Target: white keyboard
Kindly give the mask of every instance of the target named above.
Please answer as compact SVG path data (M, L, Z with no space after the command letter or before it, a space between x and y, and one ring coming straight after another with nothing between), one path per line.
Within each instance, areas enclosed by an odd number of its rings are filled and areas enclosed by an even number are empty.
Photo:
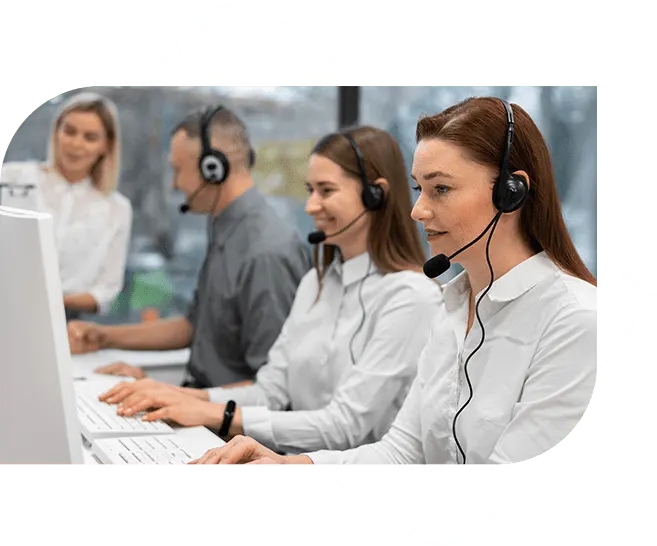
M131 417L125 417L117 415L117 406L98 401L98 396L109 389L105 385L87 381L75 382L77 410L82 435L90 441L100 438L114 438L124 436L164 434L173 434L174 430L167 424L162 421L146 422L141 420L143 412Z
M104 464L185 464L196 457L191 456L191 451L177 435L163 435L161 436L129 437L121 438L96 440L92 446L93 452Z

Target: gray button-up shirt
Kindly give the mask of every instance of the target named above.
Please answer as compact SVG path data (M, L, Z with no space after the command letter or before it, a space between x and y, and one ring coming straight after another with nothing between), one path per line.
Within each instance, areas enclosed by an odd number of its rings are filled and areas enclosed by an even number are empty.
M209 235L208 250L201 270L194 300L187 316L193 327L193 337L187 377L199 387L212 387L252 379L260 367L266 363L269 350L278 336L291 308L298 285L311 266L309 249L301 240L293 226L281 218L266 201L256 188L252 188L232 203L214 219Z

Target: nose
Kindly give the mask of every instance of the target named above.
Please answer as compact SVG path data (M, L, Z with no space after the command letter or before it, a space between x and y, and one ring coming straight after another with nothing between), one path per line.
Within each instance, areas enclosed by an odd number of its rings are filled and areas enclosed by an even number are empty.
M77 151L84 148L85 145L84 138L80 135L69 136L68 142L70 147L71 148Z
M411 212L411 216L413 220L423 223L429 221L434 218L434 213L432 208L427 204L425 199L423 195L420 195L413 208Z
M311 193L306 202L305 211L308 214L312 216L318 213L322 210L322 206L320 200L317 196L316 192Z

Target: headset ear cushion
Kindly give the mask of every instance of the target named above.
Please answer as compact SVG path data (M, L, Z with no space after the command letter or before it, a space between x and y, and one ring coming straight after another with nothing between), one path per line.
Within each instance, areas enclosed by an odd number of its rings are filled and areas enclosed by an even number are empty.
M385 197L383 188L377 184L368 184L364 187L363 194L363 202L367 210L374 211L383 207Z
M213 152L202 157L199 164L199 168L204 181L211 184L218 184L226 180L228 173L228 163L224 155L217 152Z
M507 179L495 188L493 199L495 206L500 212L509 213L516 211L524 204L529 192L528 186L525 178L519 175L510 175Z
M249 167L251 167L251 168L255 165L256 159L256 155L254 149L250 147L249 150Z

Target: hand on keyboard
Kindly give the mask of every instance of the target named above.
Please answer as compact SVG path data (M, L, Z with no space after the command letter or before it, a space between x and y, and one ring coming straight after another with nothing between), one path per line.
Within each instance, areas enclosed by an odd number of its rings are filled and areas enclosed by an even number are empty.
M157 409L167 406L177 405L190 399L195 401L195 399L181 392L171 389L154 388L152 389L141 389L128 396L119 403L117 409L117 415L132 416L142 411Z
M208 400L208 395L204 390L198 389L189 389L150 379L140 379L136 381L128 382L123 381L106 392L100 395L99 400L111 404L117 404L132 395L143 391L156 392L174 392L196 397L203 400Z
M223 421L225 405L221 404L215 404L187 396L167 405L164 405L159 409L147 414L143 418L144 421L167 420L173 421L184 426L205 426L212 429L219 429ZM240 420L238 411L233 421L236 425Z
M225 446L207 451L203 456L198 459L192 460L187 464L312 464L312 460L305 456L298 456L288 457L282 456L263 446L253 439L249 437L238 435L228 442Z

